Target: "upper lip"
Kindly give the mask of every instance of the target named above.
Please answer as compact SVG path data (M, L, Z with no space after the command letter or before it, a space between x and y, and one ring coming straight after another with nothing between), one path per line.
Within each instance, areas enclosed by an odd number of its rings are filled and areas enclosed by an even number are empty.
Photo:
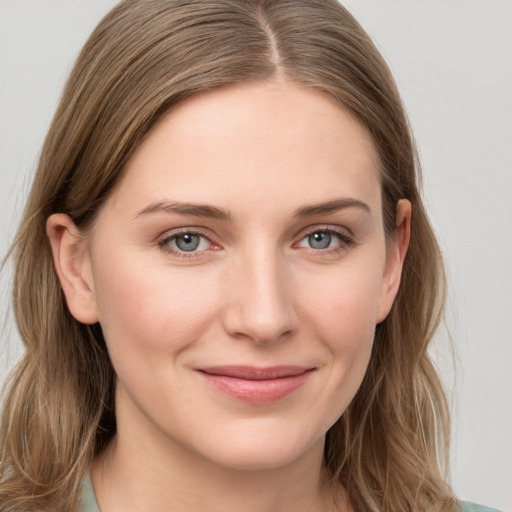
M198 368L198 371L211 375L228 377L249 380L268 380L296 376L301 375L314 368L298 366L282 366L264 367L242 366L233 366L219 366Z

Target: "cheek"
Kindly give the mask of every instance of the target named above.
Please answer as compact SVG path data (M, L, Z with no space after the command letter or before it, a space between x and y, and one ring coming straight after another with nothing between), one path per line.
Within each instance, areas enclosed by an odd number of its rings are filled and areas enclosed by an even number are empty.
M157 360L167 353L176 353L196 340L209 325L214 317L216 300L212 293L212 287L196 276L192 276L190 272L170 269L164 266L154 267L139 264L137 257L114 261L115 265L103 260L95 288L101 324L114 365L122 360L136 359Z
M378 270L378 266L350 265L323 276L316 276L307 280L307 285L303 288L301 313L311 318L328 339L334 340L338 339L343 340L348 344L358 345L360 340L372 338L377 321L378 310L382 286L382 275Z
M376 320L381 289L382 275L369 267L358 269L342 269L337 275L311 281L311 285L304 288L302 298L303 309L301 314L308 322L311 333L321 340L324 350L329 354L328 359L331 363L330 386L334 403L332 421L336 420L348 405L357 391L365 374L370 358L375 334ZM318 292L321 283L322 292Z

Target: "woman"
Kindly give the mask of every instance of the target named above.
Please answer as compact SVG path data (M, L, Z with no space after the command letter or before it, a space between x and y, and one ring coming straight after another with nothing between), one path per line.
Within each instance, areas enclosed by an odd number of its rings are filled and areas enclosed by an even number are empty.
M389 71L363 30L336 1L129 1L121 2L97 27L77 60L47 138L15 246L14 308L26 352L15 372L2 418L1 510L210 510L478 510L458 503L447 482L440 453L447 453L448 416L444 395L426 350L441 315L444 292L441 258L418 193L415 152L402 106Z

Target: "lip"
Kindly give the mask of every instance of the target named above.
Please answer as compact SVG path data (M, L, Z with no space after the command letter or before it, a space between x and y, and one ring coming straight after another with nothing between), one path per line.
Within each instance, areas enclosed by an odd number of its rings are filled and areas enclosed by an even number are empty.
M314 368L295 366L278 366L261 368L248 366L218 366L197 369L207 382L219 391L241 401L256 404L262 404L275 402L291 394L302 386L314 370Z

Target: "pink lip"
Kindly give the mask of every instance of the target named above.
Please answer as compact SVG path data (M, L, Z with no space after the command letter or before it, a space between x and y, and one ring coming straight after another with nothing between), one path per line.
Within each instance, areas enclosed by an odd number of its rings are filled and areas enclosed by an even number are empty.
M304 384L314 368L294 366L281 366L262 368L243 366L222 366L218 367L199 368L198 372L202 374L207 381L220 391L242 401L257 404L270 403L278 400L292 393Z

